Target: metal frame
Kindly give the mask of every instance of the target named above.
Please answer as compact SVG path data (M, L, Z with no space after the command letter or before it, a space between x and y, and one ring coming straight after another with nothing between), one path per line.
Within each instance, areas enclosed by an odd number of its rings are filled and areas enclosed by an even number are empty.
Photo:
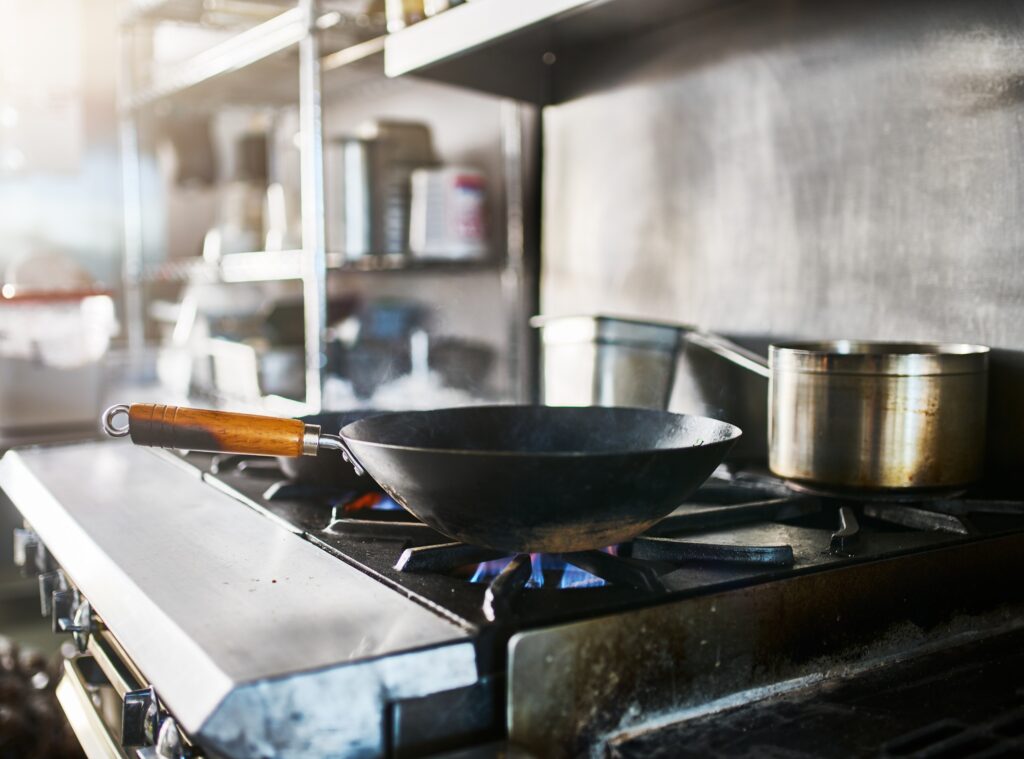
M143 251L141 209L141 173L137 126L134 115L122 108L119 114L119 141L121 162L123 221L124 225L122 275L123 310L126 338L129 356L134 365L144 347L144 310L142 288ZM120 53L117 87L120 100L130 88L133 41L123 31L119 37Z
M145 346L144 259L143 251L141 154L138 120L144 109L221 76L242 69L297 45L299 56L298 85L302 250L277 253L234 254L219 265L179 266L172 276L158 274L155 280L194 279L201 281L276 281L301 278L303 283L306 372L304 404L310 412L321 410L326 350L327 294L326 279L328 270L342 271L469 270L483 266L456 262L384 262L371 266L359 261L346 261L326 251L322 106L323 74L383 53L386 39L372 39L322 56L322 32L338 23L337 13L321 12L319 0L296 0L296 5L187 62L162 85L137 89L131 73L139 40L132 36L137 18L130 16L123 20L120 76L118 80L124 213L123 316L131 366L138 366ZM532 194L539 183L539 164L533 160L539 119L524 102L507 101L502 104L501 135L507 218L506 252L500 265L501 285L508 331L508 390L519 400L532 399L535 382L528 319L536 305L536 274L532 261L536 254L535 227L527 217L534 212Z
M305 15L307 32L299 43L299 81L300 169L303 258L303 281L306 371L306 404L318 412L322 405L323 371L326 361L326 323L327 319L326 286L326 247L323 164L323 133L321 91L320 44L316 26L318 0L301 0L300 7Z

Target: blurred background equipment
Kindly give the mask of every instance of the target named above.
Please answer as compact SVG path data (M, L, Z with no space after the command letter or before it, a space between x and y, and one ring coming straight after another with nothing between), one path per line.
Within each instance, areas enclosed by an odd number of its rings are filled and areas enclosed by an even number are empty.
M530 322L541 331L543 350L542 355L543 397L546 404L577 406L626 406L667 409L675 379L681 327L675 325L604 316L566 316L562 317L536 317Z
M344 137L334 141L335 148L341 152L340 205L337 209L341 241L340 250L348 260L373 255L403 256L409 252L410 183L413 172L436 161L430 128L426 124L392 121L372 121L360 126L357 135Z
M472 259L486 256L487 249L485 177L481 172L470 169L447 166L435 169L416 169L411 175L410 250L414 256L423 258L460 259Z
M85 756L61 709L54 691L61 675L63 659L58 657L52 659L22 646L0 634L0 758L5 759L79 759Z
M203 256L206 261L216 263L223 254L260 250L264 241L264 205L268 200L267 145L266 135L258 132L242 134L235 142L234 174L222 185L216 225L204 237ZM284 198L274 198L279 207L274 208L276 216L283 217L287 212L282 206ZM283 236L287 230L278 228L274 234ZM278 225L286 224L285 218L277 218Z
M0 293L0 440L61 428L75 427L94 429L96 414L101 408L105 371L103 363L111 340L117 332L114 304L109 292L99 289L87 272L67 255L54 252L41 252L27 255L10 263L3 274L5 282Z

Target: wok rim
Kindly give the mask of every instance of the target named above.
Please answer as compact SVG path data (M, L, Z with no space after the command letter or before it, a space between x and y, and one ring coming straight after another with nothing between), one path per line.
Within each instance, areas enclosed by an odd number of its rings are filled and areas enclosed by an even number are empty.
M733 444L742 436L743 432L738 426L715 418L694 414L682 414L646 408L621 406L609 407L587 406L545 406L541 404L492 404L490 405L449 407L425 410L386 412L377 416L386 416L390 414L413 414L468 410L485 410L519 408L585 409L594 408L610 408L666 415L673 417L695 419L711 422L723 428L730 436L707 443L680 447L635 449L592 452L582 451L542 451L486 450L413 446L369 441L347 435L345 429L364 420L354 421L339 430L338 435L347 443L394 451L453 454L480 457L573 459L613 457L617 458L676 453Z

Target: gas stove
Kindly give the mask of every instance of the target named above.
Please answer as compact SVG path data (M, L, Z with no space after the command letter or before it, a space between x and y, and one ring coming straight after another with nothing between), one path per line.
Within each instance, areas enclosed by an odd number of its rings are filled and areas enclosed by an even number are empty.
M800 492L756 469L722 469L669 517L635 540L603 550L560 555L509 555L449 541L373 490L343 493L287 481L270 461L192 453L150 452L112 443L17 451L0 462L0 484L15 502L76 598L62 612L72 632L114 645L150 692L151 719L173 718L196 756L205 748L225 756L437 755L470 747L481 757L514 749L542 756L616 756L685 739L689 725L705 730L706 715L746 708L1009 630L1021 623L1024 592L1013 579L1024 567L1024 502L979 491L897 502ZM893 740L924 726L908 720L892 726ZM96 621L73 621L85 602Z
M666 519L631 543L573 554L516 556L453 542L425 525L377 490L340 492L310 484L288 482L271 459L191 453L181 456L213 486L405 594L463 624L478 627L490 625L519 627L554 623L723 588L756 583L905 554L1024 528L1024 501L959 497L891 502L865 499L861 502L807 493L755 469L732 472L724 467Z

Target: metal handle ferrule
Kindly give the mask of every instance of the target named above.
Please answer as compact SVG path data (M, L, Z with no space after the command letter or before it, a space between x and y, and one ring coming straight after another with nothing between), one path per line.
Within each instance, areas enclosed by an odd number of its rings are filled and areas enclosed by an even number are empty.
M302 440L302 456L316 456L320 447L321 433L321 425L305 424Z

